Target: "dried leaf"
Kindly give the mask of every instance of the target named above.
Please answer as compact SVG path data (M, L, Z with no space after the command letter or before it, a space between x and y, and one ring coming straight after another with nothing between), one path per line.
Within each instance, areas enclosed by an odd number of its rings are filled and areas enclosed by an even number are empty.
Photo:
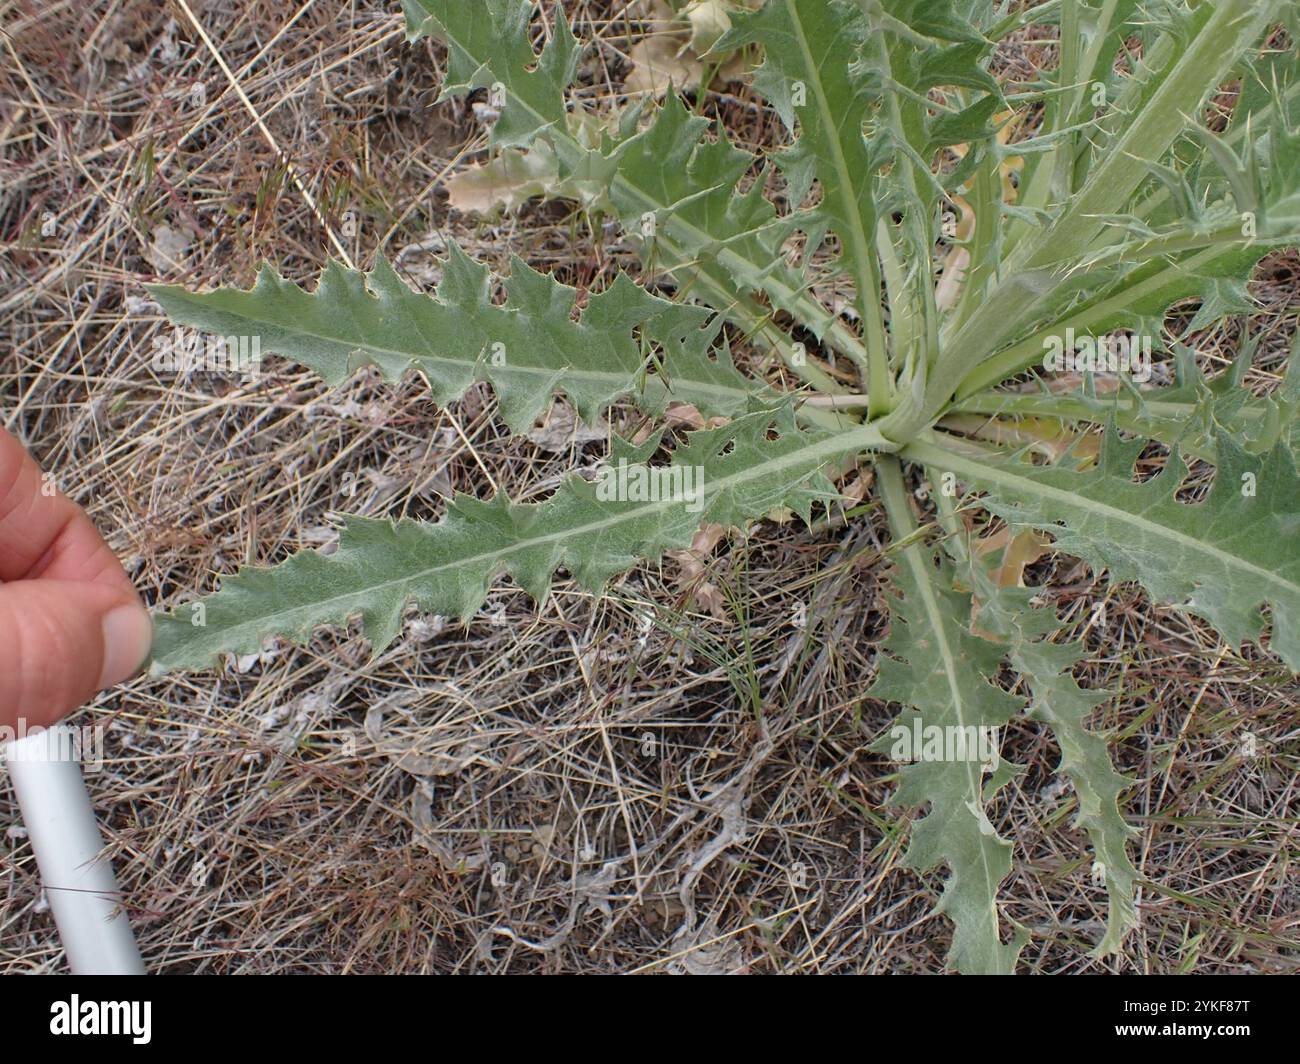
M687 605L693 602L703 607L717 620L726 621L730 619L725 597L717 586L704 579L707 573L706 561L727 533L727 528L717 524L709 524L698 530L691 545L687 550L668 551L666 555L680 565L680 576L677 582L678 588L691 588L691 595Z
M609 426L602 418L593 426L589 427L582 423L572 406L561 400L556 400L545 418L526 434L529 441L542 449L552 453L563 453L589 442L607 440L609 436Z

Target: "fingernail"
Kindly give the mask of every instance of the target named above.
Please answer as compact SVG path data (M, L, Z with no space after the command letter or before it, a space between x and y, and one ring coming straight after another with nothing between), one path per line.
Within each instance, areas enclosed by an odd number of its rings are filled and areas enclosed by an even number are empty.
M98 685L100 689L107 688L132 677L144 662L150 650L153 636L152 621L147 611L137 603L116 607L104 616L102 623L104 646L103 665Z

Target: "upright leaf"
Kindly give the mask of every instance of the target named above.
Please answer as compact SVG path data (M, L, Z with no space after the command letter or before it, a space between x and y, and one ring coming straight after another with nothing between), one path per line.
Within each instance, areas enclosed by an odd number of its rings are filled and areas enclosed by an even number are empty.
M772 103L789 129L798 133L796 143L776 157L790 181L792 203L801 203L816 179L821 184L823 197L816 213L841 239L846 267L856 282L860 316L865 320L878 311L879 285L874 246L876 222L875 189L884 157L868 143L863 129L876 98L856 61L868 29L865 17L849 5L818 0L769 0L758 12L738 14L720 47L736 47L755 42L765 47L765 61L756 74L755 86Z

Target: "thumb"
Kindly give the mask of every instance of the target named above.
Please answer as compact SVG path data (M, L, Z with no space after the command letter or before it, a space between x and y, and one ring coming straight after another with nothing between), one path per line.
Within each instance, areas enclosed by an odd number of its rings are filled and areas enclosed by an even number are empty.
M49 726L105 688L128 679L140 668L149 651L152 638L152 621L132 589L97 582L40 578L0 584L0 726L13 727L21 716L28 725Z

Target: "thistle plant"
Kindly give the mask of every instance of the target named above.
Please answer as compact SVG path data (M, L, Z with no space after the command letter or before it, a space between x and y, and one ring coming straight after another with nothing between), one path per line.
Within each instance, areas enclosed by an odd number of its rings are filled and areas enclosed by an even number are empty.
M1295 53L1296 4L1273 0L1056 0L1004 12L973 0L777 0L710 7L710 56L755 56L752 89L781 119L783 145L760 159L678 93L648 94L600 114L582 88L582 48L557 4L539 12L529 0L403 0L408 38L446 49L442 98L480 94L493 114L487 169L547 177L527 190L570 200L597 239L613 231L642 265L577 305L579 293L516 258L503 280L452 245L434 293L414 292L381 256L365 274L331 262L310 293L264 267L252 290L149 287L173 322L221 336L259 336L262 349L306 365L333 386L370 364L392 382L417 369L440 405L486 380L511 431L525 433L559 393L592 425L613 406L655 418L672 402L692 406L710 428L610 443L608 480L571 474L541 503L457 495L437 523L348 518L334 554L311 552L223 579L220 591L158 620L153 671L194 669L357 618L376 655L398 636L409 607L470 620L503 575L543 604L559 571L593 594L636 564L688 546L704 524L740 529L781 510L812 520L852 469L869 464L890 525L890 628L866 696L901 708L878 749L888 753L897 734L985 736L1025 713L1055 736L1095 878L1108 891L1108 921L1095 955L1118 953L1136 918L1122 778L1089 715L1110 696L1075 682L1084 644L1058 641L1058 615L1000 567L977 528L1027 535L1204 619L1234 646L1250 641L1300 671L1300 486L1295 467L1300 371L1295 352L1278 387L1261 397L1243 386L1253 344L1218 376L1200 370L1185 334L1252 307L1245 284L1259 259L1300 232L1300 84ZM908 866L947 874L940 907L951 923L950 966L965 973L1013 972L1027 933L998 912L1013 843L997 834L986 810L1020 767L966 753L917 757L900 767L896 806L925 810L909 827ZM990 72L1000 45L1028 29L1055 42L1056 61L1015 86ZM1190 468L1214 470L1209 492L1187 493ZM1141 480L1134 463L1152 452L1165 457L1157 475ZM1199 307L1180 332L1166 326L1170 307Z

